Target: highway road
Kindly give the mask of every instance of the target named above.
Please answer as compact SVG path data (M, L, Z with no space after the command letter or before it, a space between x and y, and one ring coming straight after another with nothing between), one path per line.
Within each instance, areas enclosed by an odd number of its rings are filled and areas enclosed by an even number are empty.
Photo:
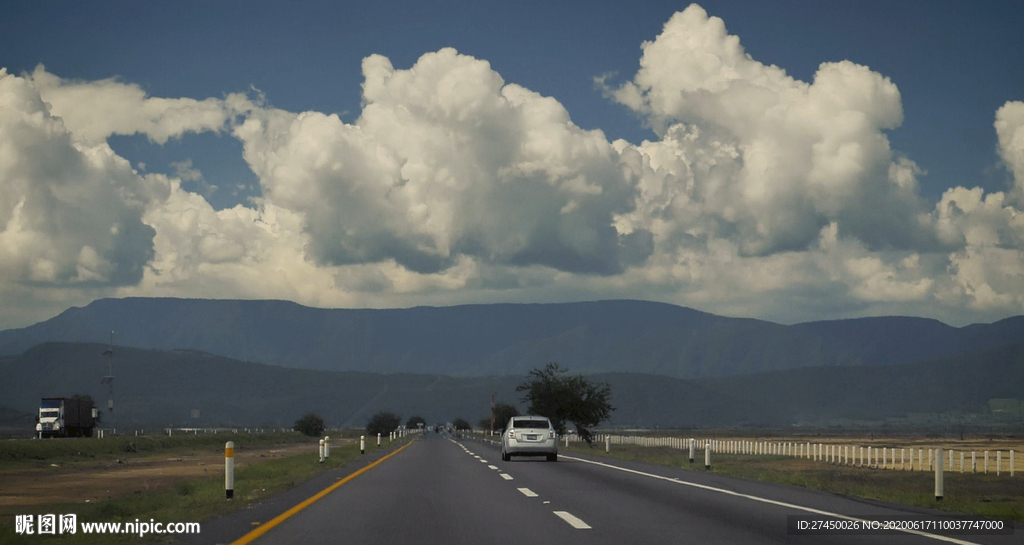
M920 510L906 510L794 487L748 481L707 473L600 458L562 455L557 463L525 458L502 463L497 445L430 434L361 474L257 536L236 536L257 545L364 543L481 544L589 544L661 543L740 544L777 543L820 544L994 544L1024 543L1020 527L1015 535L947 537L901 533L886 535L787 535L787 515L816 515L808 509L848 516L894 516L926 513Z

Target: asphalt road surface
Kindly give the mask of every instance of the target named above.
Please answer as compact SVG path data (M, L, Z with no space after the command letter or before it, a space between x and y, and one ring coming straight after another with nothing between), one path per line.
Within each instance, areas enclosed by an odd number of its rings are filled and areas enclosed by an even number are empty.
M927 511L897 508L788 486L753 482L707 473L607 459L562 454L556 464L540 458L518 458L502 463L497 446L478 441L428 434L396 455L352 479L251 541L258 545L362 543L416 544L572 544L680 543L719 544L795 543L804 544L987 544L1024 543L1024 534L1018 524L1015 535L965 535L948 537L899 533L884 535L788 535L787 515L825 516L806 509L847 516L928 515Z

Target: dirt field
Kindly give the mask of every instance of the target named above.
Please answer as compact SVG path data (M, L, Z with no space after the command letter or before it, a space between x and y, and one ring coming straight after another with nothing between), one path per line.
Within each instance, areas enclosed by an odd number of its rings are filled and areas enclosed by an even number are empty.
M176 483L199 477L224 474L224 458L222 453L203 453L171 457L164 455L128 456L115 460L72 462L44 468L13 470L0 470L0 514L21 513L26 506L60 503L88 503L151 490L172 489ZM236 450L236 468L266 460L305 453L316 457L316 447L308 444L298 444L272 447ZM342 440L338 443L346 443L352 440Z

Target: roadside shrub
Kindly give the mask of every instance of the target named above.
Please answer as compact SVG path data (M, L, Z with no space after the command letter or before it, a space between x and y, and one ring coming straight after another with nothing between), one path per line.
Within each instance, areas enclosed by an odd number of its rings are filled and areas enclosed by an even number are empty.
M317 437L321 435L325 429L324 421L321 417L314 413L308 413L294 423L294 428L295 430L311 437Z
M372 437L379 433L383 436L387 436L398 428L401 422L401 417L393 413L385 411L381 411L371 417L366 427L367 435Z

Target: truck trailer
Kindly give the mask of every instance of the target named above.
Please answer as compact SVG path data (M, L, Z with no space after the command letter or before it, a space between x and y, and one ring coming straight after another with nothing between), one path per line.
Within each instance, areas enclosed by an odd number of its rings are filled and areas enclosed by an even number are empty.
M95 423L95 412L93 401L88 398L42 398L40 405L36 430L40 438L47 437L91 437Z

